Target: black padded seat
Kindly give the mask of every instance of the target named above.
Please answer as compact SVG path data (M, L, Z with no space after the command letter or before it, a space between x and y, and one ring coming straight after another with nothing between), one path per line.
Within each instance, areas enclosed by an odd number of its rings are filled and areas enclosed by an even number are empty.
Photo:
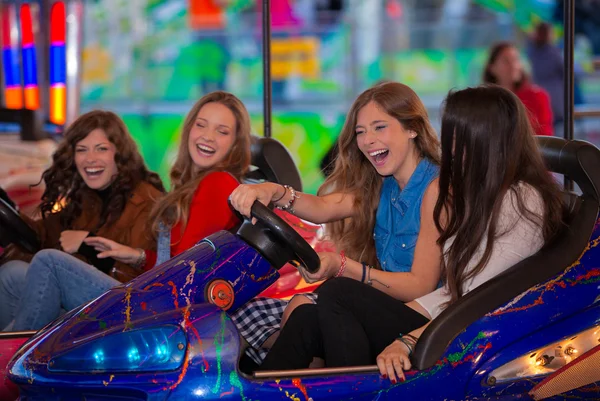
M549 170L566 176L577 183L582 190L582 194L565 193L569 215L566 221L567 225L552 242L535 254L519 263L470 292L435 318L420 337L412 357L413 366L417 369L426 369L434 365L443 355L448 346L463 330L486 314L503 305L530 288L555 276L576 261L587 244L593 231L599 210L600 188L600 150L591 144L580 140L569 141L552 137L536 137Z
M19 131L21 139L25 141L33 141L48 138L48 134L43 131L43 124L40 112L36 110L20 109L11 109L0 107L0 122L15 123L20 126L20 131Z
M244 182L249 183L254 183L264 181L268 181L285 185L289 185L298 191L302 191L302 183L300 174L288 150L278 141L272 138L256 137L253 136L251 147L251 164L254 168L245 177Z

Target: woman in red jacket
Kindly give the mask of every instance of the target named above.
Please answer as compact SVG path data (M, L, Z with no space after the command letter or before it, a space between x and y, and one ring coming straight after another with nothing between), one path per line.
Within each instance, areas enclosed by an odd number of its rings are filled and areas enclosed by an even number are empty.
M241 101L229 93L217 91L203 97L190 111L185 121L177 158L171 170L171 192L158 203L151 214L152 228L154 233L159 233L165 229L170 229L170 255L159 255L151 250L134 249L104 238L87 238L85 242L100 251L99 258L108 257L149 270L158 262L162 262L185 251L207 236L217 231L230 229L240 221L228 206L228 197L248 170L250 163L250 122L248 113Z
M177 157L171 172L171 192L158 202L151 213L152 231L159 239L159 252L129 247L103 237L87 237L84 242L99 251L98 258L112 258L139 270L152 268L157 260L161 262L186 250L203 238L217 231L230 229L239 222L229 207L228 198L250 166L250 120L246 109L239 99L227 92L214 92L205 96L196 103L186 118ZM39 329L57 317L62 309L69 310L100 295L120 283L111 277L95 275L92 266L64 253L45 253L41 251L33 258L28 275L28 286L21 300L15 319L9 328L16 330ZM165 252L161 239L166 236L168 240Z
M536 135L553 135L553 115L549 95L545 90L538 86L531 83L523 68L519 52L515 46L509 42L499 42L492 47L484 70L483 77L483 82L497 84L515 93L528 110L530 121L534 129Z

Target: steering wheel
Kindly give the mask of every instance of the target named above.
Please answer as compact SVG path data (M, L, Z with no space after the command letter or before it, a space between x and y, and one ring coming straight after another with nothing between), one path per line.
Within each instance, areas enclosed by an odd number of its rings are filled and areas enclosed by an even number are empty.
M276 252L280 255L288 253L287 258L298 265L303 265L306 270L311 273L317 272L320 267L320 260L314 249L306 242L302 236L298 233L281 218L267 207L258 201L254 201L251 210L251 216L257 219L258 223L267 229L273 236L277 244L273 244L273 240L266 238L264 234L256 234L262 238L254 238L252 242L260 250L267 254L265 247L274 248ZM272 248L269 252L273 252Z
M16 210L4 199L0 198L0 236L6 244L1 244L5 247L9 243L14 243L30 253L36 253L40 248L40 242L36 232L24 221Z

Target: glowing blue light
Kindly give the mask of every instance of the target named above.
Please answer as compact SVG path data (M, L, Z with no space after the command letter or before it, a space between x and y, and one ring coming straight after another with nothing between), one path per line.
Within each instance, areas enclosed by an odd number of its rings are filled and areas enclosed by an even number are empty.
M160 359L164 359L168 354L168 350L166 345L162 344L156 348L156 356L160 357Z
M47 368L52 371L86 372L143 371L161 371L174 370L180 367L183 362L186 351L187 338L180 326L169 325L145 329L126 331L119 331L83 344L51 360Z
M101 349L95 352L94 352L93 356L96 363L96 364L100 364L104 363L105 357L103 352Z
M128 359L130 363L138 363L140 360L140 356L139 352L137 348L133 347L134 348L130 348L127 354Z

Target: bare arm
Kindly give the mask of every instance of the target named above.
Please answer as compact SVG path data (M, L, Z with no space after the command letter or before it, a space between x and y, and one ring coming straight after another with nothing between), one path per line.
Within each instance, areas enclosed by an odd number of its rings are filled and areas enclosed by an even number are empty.
M396 298L405 302L411 301L434 290L439 282L441 271L441 250L437 243L439 233L434 223L433 212L438 195L438 182L436 178L426 189L421 207L421 225L416 245L412 267L410 272L389 272L372 269L370 275L374 287ZM348 261L348 265L344 275L358 280L362 279L362 264L354 261Z
M293 205L293 210L295 215L303 219L319 224L340 220L352 216L354 212L354 195L339 193L334 193L322 196L316 196L308 194L296 192L298 196ZM272 201L278 206L284 206L288 204L292 196L291 190L285 189L282 185L273 183L262 183L260 184L247 184L241 185L232 192L230 199L233 207L245 216L249 216L251 207L255 200L257 200L266 205Z
M421 226L416 245L412 268L410 272L389 272L371 269L370 278L374 287L397 299L408 302L431 292L437 287L440 277L441 248L436 244L439 234L433 220L433 211L438 195L438 183L436 178L428 187L425 192L421 208ZM341 255L330 252L324 252L319 254L321 261L321 266L318 272L314 273L302 272L306 281L311 282L320 281L334 276L340 271L341 263ZM347 258L346 267L342 275L346 277L361 281L368 277L363 277L363 268L361 263Z

